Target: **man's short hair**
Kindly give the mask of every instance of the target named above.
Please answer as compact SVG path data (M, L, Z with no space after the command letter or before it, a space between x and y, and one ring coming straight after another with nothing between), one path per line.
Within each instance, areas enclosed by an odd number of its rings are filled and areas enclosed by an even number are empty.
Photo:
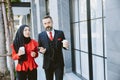
M52 21L52 17L48 15L46 15L46 17L45 15L43 19L45 19L50 18Z

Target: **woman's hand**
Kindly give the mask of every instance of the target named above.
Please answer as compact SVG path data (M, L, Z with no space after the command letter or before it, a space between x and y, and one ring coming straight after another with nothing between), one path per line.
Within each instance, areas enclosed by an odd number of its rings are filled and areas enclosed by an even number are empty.
M36 56L36 53L35 52L31 52L31 56L34 57Z
M20 47L18 51L18 56L20 56L25 54L25 48L24 47Z
M24 55L26 53L24 51L19 49L18 52L18 56Z

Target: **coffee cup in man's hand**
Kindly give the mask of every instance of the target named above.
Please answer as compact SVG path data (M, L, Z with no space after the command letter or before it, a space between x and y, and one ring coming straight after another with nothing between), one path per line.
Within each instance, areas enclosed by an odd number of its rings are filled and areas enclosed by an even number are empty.
M63 43L63 47L67 49L69 48L69 44L67 40L63 40L62 43Z

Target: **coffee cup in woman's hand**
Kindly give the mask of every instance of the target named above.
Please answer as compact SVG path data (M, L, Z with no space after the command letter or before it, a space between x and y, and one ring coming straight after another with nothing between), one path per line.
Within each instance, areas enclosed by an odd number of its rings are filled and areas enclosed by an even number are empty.
M18 55L24 55L25 53L25 47L20 47L18 53Z

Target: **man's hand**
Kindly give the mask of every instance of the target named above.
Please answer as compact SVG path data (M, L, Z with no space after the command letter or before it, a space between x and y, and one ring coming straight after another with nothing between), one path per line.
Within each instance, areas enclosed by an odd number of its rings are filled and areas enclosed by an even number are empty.
M63 47L67 49L69 48L69 42L67 40L63 40L62 43L63 43Z
M39 52L43 54L46 52L46 48L40 47L39 46L40 51Z

